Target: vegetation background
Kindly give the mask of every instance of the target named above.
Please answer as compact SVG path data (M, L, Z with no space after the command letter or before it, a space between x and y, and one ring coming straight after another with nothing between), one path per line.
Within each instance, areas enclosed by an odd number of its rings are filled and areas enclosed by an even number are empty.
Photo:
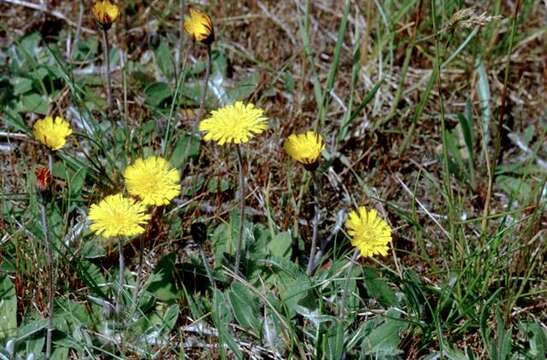
M547 4L543 1L375 0L207 1L192 3L211 15L216 32L206 106L207 112L240 99L264 108L271 128L244 147L248 186L245 231L245 265L241 277L232 271L234 241L239 233L236 160L231 149L200 141L192 135L206 67L206 47L193 43L181 29L187 1L120 1L121 16L110 31L114 105L112 112L105 112L103 40L90 12L92 1L40 1L0 0L0 180L0 359L43 358L47 321L47 289L43 226L34 170L48 161L42 146L32 139L32 122L48 114L59 114L69 120L76 134L53 161L54 189L47 211L55 259L53 358L215 358L544 359L547 349L545 257L546 146L545 89L547 70L545 43ZM163 153L182 174L182 195L168 206L158 210L144 235L127 244L123 316L114 316L108 307L117 277L116 249L88 231L87 216L89 205L123 188L122 172L136 157ZM282 151L283 140L290 134L317 127L327 140L320 169L320 266L312 276L305 275L313 206L309 175ZM393 226L393 249L388 257L351 260L352 249L343 227L347 212L362 204L375 209ZM198 221L206 223L209 235L205 243L196 243L190 235L190 225Z

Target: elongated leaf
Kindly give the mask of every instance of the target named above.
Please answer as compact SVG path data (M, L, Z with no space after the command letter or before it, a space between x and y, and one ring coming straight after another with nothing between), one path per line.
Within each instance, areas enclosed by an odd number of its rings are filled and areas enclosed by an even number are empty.
M485 66L483 60L478 58L475 65L478 75L477 90L479 98L481 113L481 123L483 142L483 146L485 146L489 143L490 135L489 129L491 118L492 113L490 105L491 100L491 96L488 77Z
M17 302L15 288L13 284L7 275L3 275L0 279L0 342L6 338L14 335L17 328Z

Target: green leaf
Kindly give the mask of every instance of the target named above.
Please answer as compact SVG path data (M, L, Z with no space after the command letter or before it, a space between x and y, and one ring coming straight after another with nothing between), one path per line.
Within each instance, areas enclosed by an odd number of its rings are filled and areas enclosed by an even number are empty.
M106 251L104 247L102 242L96 238L84 241L80 253L83 258L88 259L103 257L106 255Z
M234 283L228 293L228 297L235 317L240 325L255 332L255 334L260 334L261 325L259 308L259 304L255 296L241 283Z
M214 176L208 181L207 186L207 191L212 194L225 192L226 191L230 189L230 182L226 177L222 176Z
M491 98L488 76L483 60L479 58L476 62L475 66L478 74L477 89L480 104L481 114L481 123L483 139L483 146L487 146L490 138L490 134L489 127L492 113L490 104Z
M88 261L82 260L77 262L78 266L78 269L80 273L80 277L85 284L92 290L97 294L102 297L106 296L102 289L107 283L105 278L98 267L94 264Z
M228 96L232 102L240 100L244 100L251 96L258 86L259 81L260 77L258 73L253 73L242 80L232 89L228 90Z
M463 136L466 146L468 158L473 162L474 156L473 143L474 145L473 132L473 127L472 120L461 114L458 114L458 119L462 130Z
M529 345L529 349L527 352L527 356L532 359L536 359L538 360L547 358L547 330L544 329L536 322L529 321L531 322L520 322L520 329L524 334L524 338L528 339Z
M175 65L173 57L170 49L165 39L162 39L158 47L155 51L155 56L156 62L159 68L162 73L167 79L167 80L174 79L174 75Z
M381 358L387 356L395 356L401 354L402 352L398 347L401 340L400 334L407 329L408 325L406 322L391 318L386 318L384 323L374 328L363 340L363 346L362 350L368 355L373 355Z
M270 254L277 257L290 259L292 251L292 238L289 232L282 232L277 234L276 234L274 238L268 243L267 247Z
M144 91L146 98L146 103L154 107L164 107L171 103L167 100L172 96L172 90L167 83L158 82L150 85L146 87Z
M4 120L7 125L12 127L15 131L20 131L30 136L31 132L25 123L25 122L19 113L10 108L6 108L2 111L4 111Z
M387 282L380 278L373 269L368 267L363 269L364 277L364 282L369 295L377 299L383 306L387 307L394 306L398 304L397 298L393 289L389 286Z
M32 88L33 81L31 79L20 77L16 77L10 80L10 82L13 87L13 95L17 96L25 93L31 90Z
M227 345L234 353L237 359L242 359L242 354L240 349L229 329L229 325L231 321L231 312L229 307L228 309L228 302L224 294L216 288L213 294L213 308L212 315L213 321L217 330L221 346L220 345L221 357L226 358L223 345Z
M526 205L534 200L534 193L532 190L532 186L527 182L519 178L518 178L503 175L496 177L496 184L505 192L512 197L516 198L522 205Z
M48 111L48 99L44 97L37 94L28 94L30 95L23 96L20 102L17 103L16 110L23 113L29 112L33 112L38 114L47 115Z
M175 168L181 168L183 164L185 164L190 157L198 157L200 150L200 139L197 137L190 134L184 134L177 142L175 148L172 153L170 161L171 165Z
M71 198L78 198L83 188L85 180L87 173L86 167L82 167L79 169L72 175L70 180L68 184L69 185L70 193Z
M154 296L160 300L165 301L172 301L179 298L176 288L173 275L175 270L176 253L172 253L165 256L160 260L155 269L148 282L147 290Z
M15 288L13 284L7 275L2 275L0 279L0 342L7 338L15 335L17 328L17 302Z

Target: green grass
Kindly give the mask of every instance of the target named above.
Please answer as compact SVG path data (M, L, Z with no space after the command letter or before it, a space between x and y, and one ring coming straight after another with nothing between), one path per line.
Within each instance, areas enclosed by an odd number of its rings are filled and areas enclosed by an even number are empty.
M111 29L114 111L106 113L101 33L78 32L78 27L31 9L1 1L3 41L0 48L0 334L0 359L44 358L47 324L47 263L44 241L47 230L54 252L55 288L52 358L144 358L491 359L543 359L547 353L545 258L545 141L543 59L546 8L538 1L488 1L467 10L464 1L348 1L341 2L305 1L256 3L211 1L206 8L214 20L217 39L212 47L212 70L205 103L207 112L238 100L255 103L266 111L271 129L243 146L248 185L241 275L234 272L235 251L240 229L237 164L233 149L202 141L192 132L201 97L206 65L205 48L179 35L179 2L128 1L122 9L123 18ZM136 158L163 154L181 173L182 194L167 206L156 209L145 234L127 243L120 314L112 308L118 289L117 247L89 231L88 208L109 194L124 191L123 172ZM328 142L319 168L321 222L319 226L320 261L313 275L305 274L312 234L313 198L311 177L284 153L281 145L289 134L316 128ZM355 260L344 224L348 212L361 205L375 209L393 227L393 247L388 256ZM32 123L47 114L61 114L70 121L74 132L67 146L53 155L54 187L45 205L48 227L44 230L34 170L48 161L47 151L32 138ZM189 231L196 221L207 225L207 240L196 244ZM63 5L56 10L77 24L79 5ZM96 29L85 8L82 26ZM179 43L183 44L180 62L175 57Z

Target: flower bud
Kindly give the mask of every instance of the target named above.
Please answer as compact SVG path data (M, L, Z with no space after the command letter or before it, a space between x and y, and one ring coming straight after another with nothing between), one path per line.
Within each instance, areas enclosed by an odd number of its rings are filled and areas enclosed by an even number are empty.
M190 7L189 10L189 16L185 16L184 28L187 33L191 36L194 41L200 42L206 45L210 45L215 39L214 29L212 21L210 17L204 12L196 8Z
M41 166L37 168L36 168L35 172L36 180L36 185L39 191L43 192L49 189L50 186L52 181L52 176L50 171L47 167L43 167Z
M117 19L119 15L119 8L117 5L113 4L108 0L102 1L97 1L93 6L92 10L96 21L104 30L108 30L111 26Z
M205 224L201 222L196 222L191 225L191 235L195 243L199 244L200 245L204 243L207 237L207 229Z

